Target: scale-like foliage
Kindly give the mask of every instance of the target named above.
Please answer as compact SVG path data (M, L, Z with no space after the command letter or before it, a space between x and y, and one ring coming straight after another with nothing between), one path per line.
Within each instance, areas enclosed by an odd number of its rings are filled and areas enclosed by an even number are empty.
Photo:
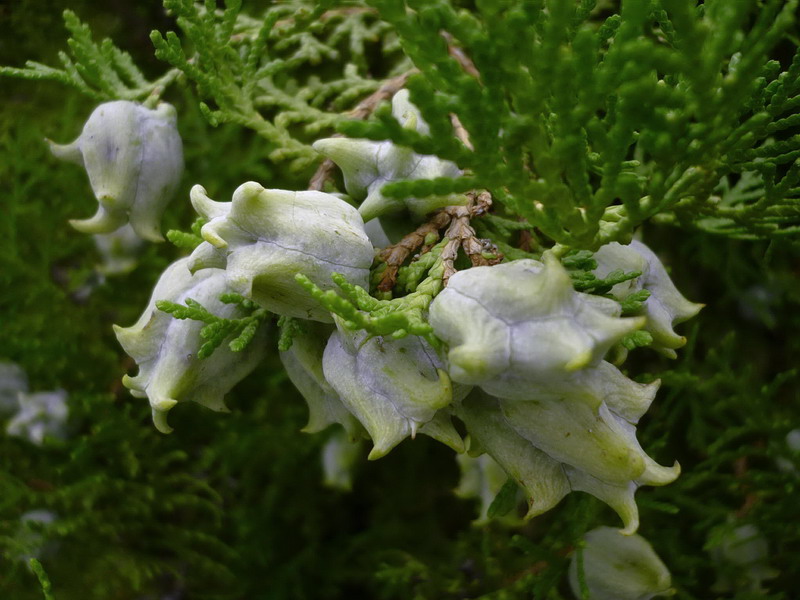
M13 78L9 106L0 107L0 179L8 181L0 230L9 250L0 257L0 362L28 375L0 381L0 596L19 598L341 598L467 598L562 600L569 597L568 566L574 563L577 596L593 593L597 573L582 545L588 530L623 519L647 538L669 569L679 598L791 599L798 586L800 546L793 499L798 491L797 419L798 290L800 55L796 51L796 0L529 0L389 0L251 3L165 0L177 31L150 37L169 71L151 81L110 41L95 42L89 28L68 10L69 50L54 69L43 58L0 73ZM220 228L222 202L186 231L189 183L199 182L217 198L254 179L266 190L326 190L348 205L378 196L378 212L364 209L350 224L373 243L374 263L367 243L359 286L327 262L325 281L294 269L258 270L252 281L266 299L310 297L321 323L281 314L277 329L232 268L228 273L239 318L223 319L207 310L217 299L161 301L155 314L185 332L192 370L212 372L227 349L265 352L257 371L226 394L232 414L212 415L192 402L176 406L171 438L153 432L144 402L129 400L118 380L133 367L109 334L110 324L133 322L159 272L180 253L197 252L197 267L224 268L244 242L285 247L327 261L318 232L303 246L265 232L279 220L244 210ZM40 139L69 139L89 112L78 96L100 102L123 99L154 106L164 94L177 107L189 176L165 216L174 247L146 248L127 258L137 269L114 278L99 265L90 241L64 227L67 217L85 213L92 196L77 170L55 168ZM15 425L37 396L59 387L68 395L69 419L39 437ZM501 476L495 485L460 485L452 451L429 438L492 461ZM681 463L682 476L667 486L634 490L648 478L621 457L625 448L639 459ZM71 88L61 106L25 80L56 81ZM553 509L525 523L523 517L549 485ZM688 297L708 304L692 329L672 329L700 309L672 288L671 278ZM311 147L323 137L344 176ZM328 482L348 482L351 492L322 488L321 453ZM288 224L295 238L310 230L311 215ZM366 463L365 429L382 442ZM287 371L300 393L288 384L275 348L293 359ZM640 235L659 256L628 242L641 224ZM608 449L614 450L620 473L606 473ZM479 502L489 521L471 528ZM46 48L45 31L21 28ZM276 312L297 308L294 301L274 304ZM633 428L660 384L648 414ZM536 466L562 474L543 479Z
M800 97L800 52L785 71L768 54L793 26L797 2L708 2L696 8L694 1L628 1L600 26L590 18L595 2L478 2L475 12L459 11L444 0L429 2L374 0L371 4L395 27L404 49L420 71L408 81L411 97L430 126L430 136L399 128L382 112L376 122L342 124L339 129L350 136L384 139L453 161L470 172L469 186L489 189L495 199L555 241L572 247L594 249L609 241L624 241L638 224L652 217L736 236L780 237L796 235L798 225L797 162L800 150L795 113ZM422 181L387 184L382 192L394 197L417 196L456 190L461 182ZM456 141L451 113L456 115L469 136L470 148ZM469 59L461 60L451 51L455 46ZM746 32L740 29L749 18L755 21Z

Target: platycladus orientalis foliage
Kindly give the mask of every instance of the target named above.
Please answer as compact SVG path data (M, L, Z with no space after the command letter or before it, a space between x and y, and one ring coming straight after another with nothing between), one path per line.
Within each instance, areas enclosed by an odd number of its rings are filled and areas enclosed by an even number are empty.
M351 62L341 77L351 85L308 84L351 110L336 110L276 84L278 74L321 61L307 41L288 57L279 54L291 45L271 42L293 18L276 9L259 22L239 12L239 2L222 12L178 0L167 2L185 27L200 54L188 59L178 37L152 34L158 56L174 67L162 80L146 82L118 54L108 53L91 67L57 76L35 64L9 74L60 79L102 100L72 144L49 144L54 156L83 166L99 208L92 218L69 221L81 233L114 235L99 240L109 276L134 269L140 240L161 242L161 219L183 176L183 148L174 107L159 99L168 86L192 81L207 100L200 108L211 124L238 123L272 142L272 161L290 160L292 174L319 165L306 189L278 189L269 181L243 181L224 202L210 198L202 173L191 173L190 202L200 219L192 233L170 232L170 239L188 252L164 270L139 321L113 330L139 371L122 379L132 395L149 401L155 427L168 434L167 411L183 401L226 412L225 395L263 363L275 335L286 374L308 404L308 434L336 428L324 449L326 482L348 490L364 445L373 461L425 434L456 452L463 475L458 494L481 500L480 524L497 518L501 496L527 505L524 521L550 511L574 490L589 493L617 512L620 528L601 527L586 533L570 560L569 583L576 598L642 600L673 593L669 571L647 541L635 534L641 522L635 495L642 486L667 486L681 474L679 464L658 464L637 439L637 424L659 398L659 379L641 384L625 363L631 350L676 358L688 337L674 328L696 316L703 306L684 297L638 228L651 219L735 237L786 237L796 232L800 148L795 137L776 142L776 134L797 125L799 54L786 71L760 65L792 19L789 1L755 40L724 31L746 17L749 3L622 2L622 14L595 24L595 2L479 3L476 11L458 10L448 1L374 0L361 7L400 38L404 54L382 81ZM741 559L735 538L725 542L719 556L751 570L754 590L770 575L757 532L738 528L734 536L751 534L753 561ZM122 70L139 84L132 87L102 75ZM27 422L22 414L11 422L8 432L20 436ZM333 2L296 17L320 19ZM695 70L687 67L688 49L703 56ZM522 513L504 519L512 528L522 522ZM27 433L40 444L42 426Z

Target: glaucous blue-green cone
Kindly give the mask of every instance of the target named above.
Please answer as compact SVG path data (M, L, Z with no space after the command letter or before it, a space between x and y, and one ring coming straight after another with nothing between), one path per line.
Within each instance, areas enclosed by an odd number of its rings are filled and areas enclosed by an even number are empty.
M579 600L585 597L582 593L578 570L582 567L582 576L591 600L647 600L659 596L671 596L676 592L671 587L671 576L667 568L647 541L639 535L626 535L616 529L608 527L599 527L588 532L583 539L583 546L572 555L569 570L569 583L575 598Z
M609 470L607 466L600 469L595 468L598 461L575 459L576 454L571 438L576 428L566 432L560 427L560 446L555 447L555 454L569 456L574 464L565 463L537 446L537 441L528 438L527 428L534 425L527 423L520 427L504 410L507 405L527 405L528 403L504 401L476 391L454 409L455 414L465 423L471 442L475 442L480 451L486 451L526 491L529 508L527 519L552 509L569 491L583 491L593 495L613 508L623 521L625 533L634 533L640 521L634 495L640 485L663 485L672 481L678 474L678 468L666 469L657 465L644 455L634 437L629 444L628 451L637 470L644 461L644 469L636 476L625 479L609 481L601 479L584 467L600 471ZM602 442L591 444L591 431L587 440L578 441L578 446L591 453L600 455L600 463L606 450ZM553 426L551 421L542 426ZM623 464L619 470L624 470L627 465Z
M458 272L450 278L448 285L431 303L429 321L438 337L448 344L449 375L457 382L478 385L490 393L504 398L527 397L530 385L564 377L586 367L598 364L611 346L644 324L644 318L620 318L609 315L605 305L599 310L597 302L574 290L569 276L558 260L546 253L544 263L527 259L486 267L476 267Z
M200 330L205 323L189 319L179 320L156 308L156 302L160 300L182 303L189 298L196 300L212 313L223 318L239 318L246 315L238 305L224 303L218 298L228 291L224 270L206 269L193 274L189 270L190 257L186 257L175 262L166 269L157 283L147 307L137 322L128 328L113 326L116 336L123 348L136 362L140 372L134 377L124 376L123 383L135 397L148 398L152 408L154 423L161 432L168 433L173 430L167 423L166 414L178 401L194 401L216 411L225 411L224 396L237 383L252 371L264 355L266 330L262 326L247 348L240 352L234 352L223 342L209 358L201 359L197 355L201 343Z
M648 290L651 294L644 304L644 315L647 321L643 328L651 334L654 341L651 347L672 358L676 356L675 349L682 347L686 342L686 338L675 333L673 326L694 317L705 305L691 302L683 297L672 282L666 270L656 254L641 242L634 240L628 246L613 242L603 246L593 255L598 265L594 273L601 278L616 270L642 272L636 279L620 283L612 288L611 292L618 300L623 300L631 294L643 289Z
M334 328L327 324L305 322L306 331L294 335L291 347L287 350L280 352L281 360L291 381L307 402L309 410L309 420L303 431L309 433L317 433L336 423L341 424L346 431L351 441L364 436L364 430L360 424L344 405L338 395L325 378L322 365L323 353L329 337Z
M323 355L323 370L325 378L338 394L345 406L362 424L372 438L374 446L369 455L370 461L382 457L408 436L414 437L418 431L436 439L460 452L464 450L463 440L454 428L449 414L441 410L449 406L454 400L453 386L433 348L419 336L410 336L400 339L392 339L379 336L368 338L366 331L348 331L337 317L338 330L331 335ZM457 400L468 392L460 386L455 392Z
M342 171L347 192L357 200L363 201L359 210L365 222L382 215L389 215L408 210L415 219L419 220L432 211L447 205L464 204L464 196L453 194L420 198L389 198L382 195L381 189L384 185L395 181L444 177L456 178L462 174L455 164L433 156L416 154L411 149L398 146L389 141L377 142L369 140L336 137L319 140L313 144L313 148L336 163ZM417 108L410 103L407 90L401 90L392 98L392 111L395 118L403 127L415 130L425 135L429 133L428 126L422 119Z
M63 388L54 391L31 393L19 392L17 396L18 410L16 414L12 415L6 426L6 433L10 436L22 437L37 445L41 445L47 437L66 439L66 426L69 410L67 403L68 394Z
M514 431L558 461L572 466L600 480L616 484L621 484L634 479L652 485L662 485L672 481L679 475L679 467L666 468L657 464L645 453L636 439L635 427L626 421L615 416L604 402L596 410L583 402L571 402L568 397L561 399L539 399L534 396L528 401L517 401L501 400L499 404L505 418Z
M77 163L85 168L99 206L95 215L89 219L69 221L80 232L95 234L112 232L129 222L138 236L149 241L163 241L160 231L161 216L179 184L183 170L183 153L181 139L176 126L176 111L170 104L162 103L153 110L131 101L114 101L99 105L89 117L80 136L72 144L60 145L48 141L55 157Z
M315 191L298 192L266 189L252 181L237 187L230 204L212 201L201 186L193 186L191 200L197 212L208 221L200 232L206 242L193 251L191 268L224 267L228 284L231 289L277 314L331 323L331 316L295 279L295 274L302 273L323 290L335 287L330 276L334 273L342 274L351 284L368 287L368 277L374 254L373 247L364 231L363 221L355 208L332 195Z

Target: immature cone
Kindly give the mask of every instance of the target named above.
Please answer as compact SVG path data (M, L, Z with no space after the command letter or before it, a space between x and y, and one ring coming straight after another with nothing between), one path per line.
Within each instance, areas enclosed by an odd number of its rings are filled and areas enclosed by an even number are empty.
M716 533L713 538L716 544L711 549L712 560L717 571L717 579L712 588L716 592L749 591L760 596L764 593L764 582L781 574L769 566L769 552L768 541L756 525L748 523L733 528L728 524L721 526L722 530Z
M506 470L529 495L529 517L549 510L573 489L591 493L614 508L623 520L627 534L636 531L639 517L633 494L640 485L663 485L677 478L679 467L660 467L645 453L636 439L635 426L654 398L659 382L645 385L632 381L603 358L611 346L643 324L644 318L622 319L617 302L575 292L567 273L552 255L545 255L545 262L522 260L489 267L478 267L456 273L445 290L431 302L429 321L436 335L448 345L449 374L454 381L479 386L484 393L476 392L453 409L474 441Z
M570 396L558 401L541 401L534 395L526 402L498 399L476 391L454 409L455 414L463 421L471 438L480 450L490 455L525 491L528 498L528 518L544 513L554 507L571 491L582 491L592 494L615 510L623 521L625 533L635 533L639 523L638 511L634 498L636 490L642 485L664 485L674 480L679 473L679 467L666 468L658 465L645 454L635 437L635 427L612 412L605 403L595 412L581 402L571 402Z
M584 545L572 556L569 569L570 586L576 599L584 598L581 588L579 576L579 552L582 557L582 577L588 589L590 600L649 600L657 596L671 596L676 592L671 587L671 577L667 568L647 541L639 535L624 535L618 530L608 527L599 527L587 533L583 539Z
M326 380L335 390L348 410L359 420L372 438L374 446L368 458L375 459L382 457L408 436L414 437L418 431L434 438L459 451L463 451L463 441L451 423L449 415L440 410L450 405L454 401L452 384L433 348L419 336L410 336L397 340L379 336L368 338L364 331L352 332L337 321L338 330L331 335L323 356L323 369ZM463 396L466 390L459 388L455 392Z
M691 302L683 297L672 282L665 268L654 252L641 242L634 240L627 246L614 242L603 246L593 255L598 265L594 272L599 277L605 277L613 270L622 270L628 272L638 271L642 274L635 279L615 285L610 292L620 301L642 289L648 290L651 294L644 304L644 314L646 321L643 329L651 333L653 340L652 348L671 358L676 358L675 349L682 347L687 340L673 331L674 326L693 317L702 309L704 305Z
M537 385L554 380L558 382L582 368L598 364L610 347L643 325L644 318L621 318L610 316L607 308L600 309L596 301L574 291L568 274L555 258L545 255L545 264L532 260L520 260L489 267L477 267L458 272L450 278L448 285L431 303L429 320L435 334L449 345L448 361L450 377L461 383L479 385L489 393L506 398L528 395L530 385Z
M341 429L336 428L322 449L323 484L327 486L342 491L350 491L352 487L354 468L362 458L363 440L354 441Z
M200 231L205 241L192 254L191 269L195 270L211 267L224 268L227 282L230 288L276 314L325 322L333 321L330 315L295 279L295 274L302 273L323 290L333 288L332 273L340 273L351 283L368 288L368 277L374 254L373 248L365 232L362 219L353 207L333 195L315 191L298 192L266 189L254 181L238 186L230 203L214 202L200 185L191 190L192 203L198 213L208 221Z
M222 303L219 297L227 291L225 272L218 269L208 269L192 274L188 269L189 257L177 261L167 268L156 285L147 307L137 322L126 329L115 325L114 330L120 345L139 365L139 373L134 377L124 376L123 383L135 397L148 398L152 408L154 425L163 433L172 432L165 415L180 401L194 401L216 411L226 411L224 397L231 388L253 370L264 354L266 331L262 328L244 351L234 352L223 342L210 357L202 359L197 356L201 343L200 332L204 323L189 319L180 320L156 308L156 303L160 299L182 304L188 297L196 300L212 313L222 318L239 318L245 315L239 305Z
M61 145L49 142L51 150L56 157L79 164L85 168L99 205L96 213L91 219L69 221L80 232L95 234L111 233L129 222L138 236L151 241L162 241L159 224L162 215L180 181L183 169L182 143L176 125L176 110L170 105L162 102L154 111L131 101L115 101L102 104L93 111L86 123L80 136L71 144Z
M319 140L313 144L313 148L336 163L342 171L347 192L354 198L362 202L359 211L365 222L384 215L393 215L407 209L415 219L422 219L426 214L444 206L463 203L464 199L456 195L398 198L388 198L382 194L381 189L384 185L395 181L444 177L456 178L462 174L455 164L430 155L415 154L411 149L398 146L389 141L377 142L369 140L337 137ZM409 100L407 90L401 90L393 97L392 104L393 117L404 127L426 135L429 131L418 110Z

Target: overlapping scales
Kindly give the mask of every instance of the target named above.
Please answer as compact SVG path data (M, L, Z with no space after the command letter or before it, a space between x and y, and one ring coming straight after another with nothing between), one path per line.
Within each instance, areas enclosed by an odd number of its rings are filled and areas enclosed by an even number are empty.
M87 172L92 189L99 204L96 214L89 219L69 221L80 232L96 234L110 233L129 223L139 237L152 241L163 241L159 230L161 216L179 184L183 170L182 142L176 126L176 110L168 103L160 103L157 108L151 109L134 102L120 100L101 104L91 114L78 138L70 144L61 145L50 142L51 151L57 157L83 166Z
M336 392L344 405L362 424L375 444L368 458L375 459L382 457L408 436L414 437L418 431L436 439L459 451L463 451L463 440L453 426L449 414L442 410L454 401L454 389L441 361L429 344L416 335L396 340L379 336L368 338L364 331L349 331L337 320L338 330L331 335L323 355L323 371L326 380ZM455 390L456 400L466 394L467 389L460 387Z
M200 230L205 242L199 245L192 255L191 270L213 267L224 268L228 285L234 291L253 300L266 309L282 315L331 323L331 317L294 278L297 273L302 273L323 289L333 288L331 273L340 273L351 283L365 287L374 253L373 248L365 232L362 219L353 207L333 195L314 191L298 192L266 189L253 181L237 187L230 204L212 201L201 186L195 186L191 193L192 202L197 212L209 222Z
M342 424L351 441L362 435L363 428L344 405L336 392L326 380L323 371L323 353L328 340L334 328L328 325L308 322L305 332L296 334L289 349L280 353L281 360L291 381L306 401L309 409L309 420L303 431L309 433L319 432L334 424Z
M168 433L172 430L166 419L167 412L180 401L194 401L216 411L225 411L224 396L237 383L253 370L264 354L266 329L262 328L246 349L241 352L233 352L224 343L208 359L200 359L197 355L201 343L200 332L204 323L190 319L179 320L156 308L156 302L163 299L180 304L190 297L199 302L212 313L222 318L238 318L244 315L239 305L222 303L219 297L227 291L225 272L218 269L206 269L192 274L188 267L192 259L187 257L177 261L167 268L156 285L147 307L137 322L128 328L113 326L116 336L123 348L136 362L140 372L134 377L124 376L123 383L135 397L148 398L151 405L155 425L161 432Z
M592 494L612 507L622 519L625 533L635 532L639 522L634 495L640 485L666 485L679 475L679 467L665 468L657 464L645 454L636 440L633 425L615 416L605 404L594 416L585 404L577 403L571 406L568 399L550 402L506 400L493 397L481 392L474 392L454 410L480 449L492 456L525 491L528 498L528 518L544 513L555 506L571 491L582 491ZM578 415L573 415L570 410L576 407Z
M641 242L634 240L628 246L613 242L603 246L593 255L598 265L594 272L599 277L605 277L612 271L620 269L629 272L635 271L642 273L638 278L615 285L610 292L619 300L623 300L633 293L646 288L651 294L644 304L644 314L646 322L643 328L651 334L654 341L651 347L673 359L676 355L675 351L686 343L685 337L679 335L673 330L674 326L693 317L703 308L702 304L690 302L675 287L662 263L653 251Z
M582 368L598 364L610 347L643 325L644 318L624 319L609 315L607 307L600 308L595 300L574 291L568 274L554 257L545 254L545 263L525 259L489 267L478 267L459 272L450 278L447 288L436 297L430 307L430 322L436 334L449 345L448 361L450 376L457 382L479 385L492 394L507 398L527 396L527 386L553 380L557 382Z
M647 410L657 391L658 382L646 385L632 381L603 358L610 347L643 325L644 318L623 319L616 302L575 292L567 274L554 257L545 254L544 262L522 260L491 267L479 267L456 273L430 306L430 321L436 335L448 345L447 361L452 380L481 387L454 409L479 449L493 457L528 493L529 517L548 511L572 490L586 491L610 505L622 518L626 533L633 533L638 526L638 512L633 496L640 485L663 485L677 478L679 466L661 467L646 454L636 439L635 424Z

